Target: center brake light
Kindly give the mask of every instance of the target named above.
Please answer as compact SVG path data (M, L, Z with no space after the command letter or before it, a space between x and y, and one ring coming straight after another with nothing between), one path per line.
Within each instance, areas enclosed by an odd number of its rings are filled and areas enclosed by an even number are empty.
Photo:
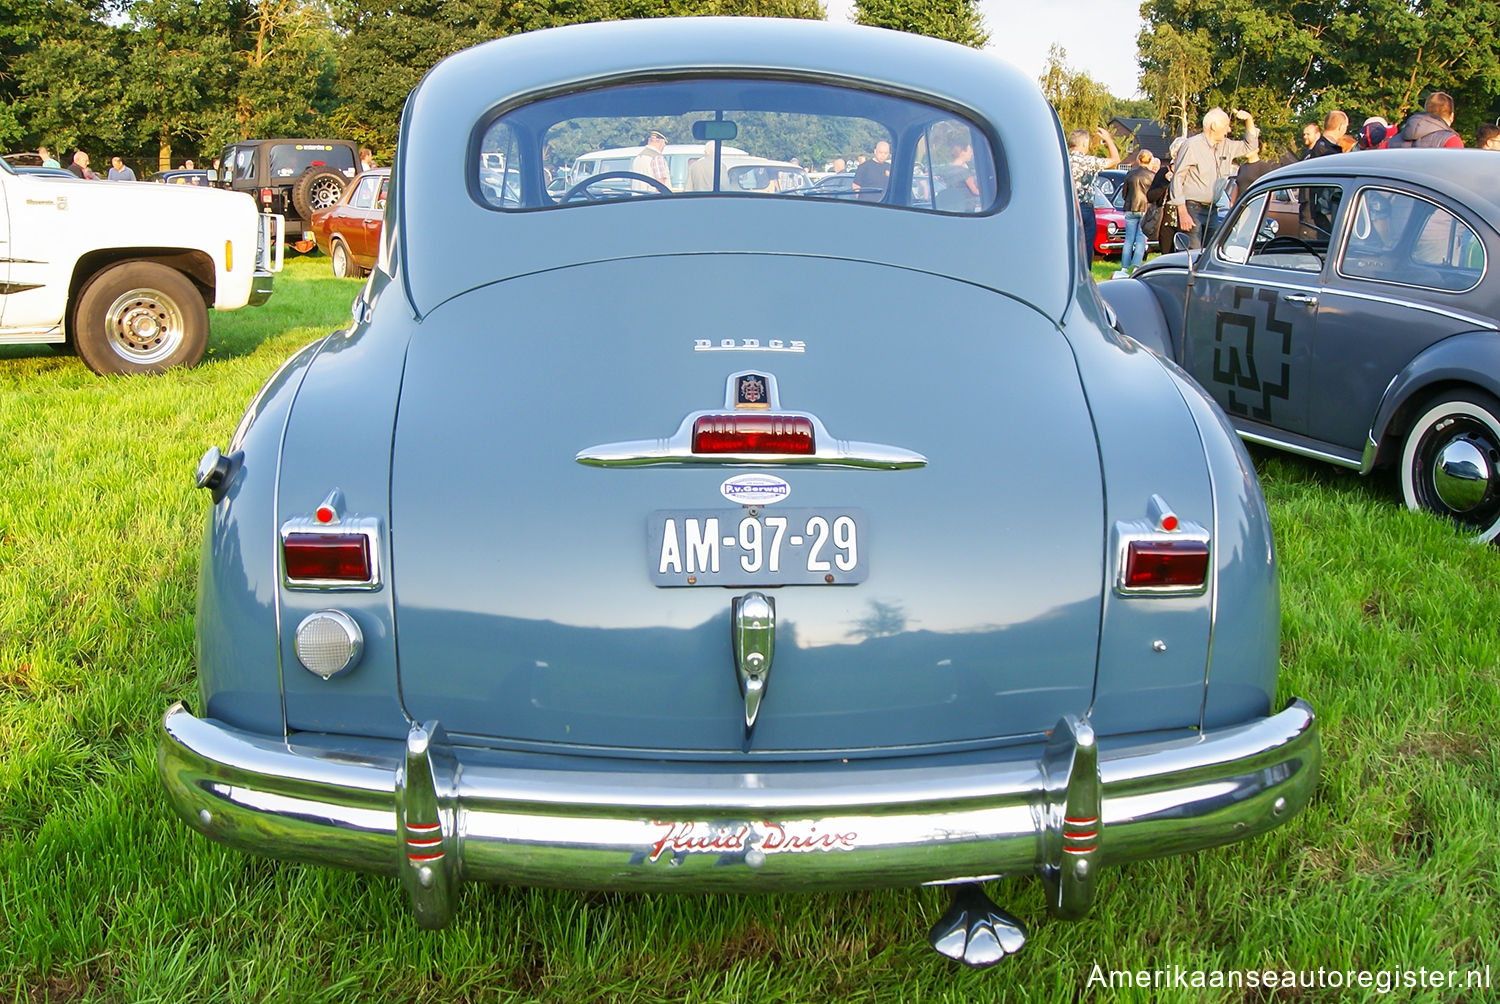
M807 417L767 414L717 414L698 417L693 424L692 449L693 454L756 454L811 455L816 452L813 424Z

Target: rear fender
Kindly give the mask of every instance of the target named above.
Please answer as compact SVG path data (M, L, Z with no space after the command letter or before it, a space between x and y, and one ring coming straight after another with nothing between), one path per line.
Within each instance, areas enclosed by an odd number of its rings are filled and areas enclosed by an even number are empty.
M272 520L280 444L286 421L304 377L324 341L320 339L300 350L278 369L251 401L229 443L230 475L207 520L200 558L195 642L201 706L207 716L260 734L281 735L284 724L277 669L275 591L280 576L275 553L266 543Z
M1143 281L1133 278L1121 278L1098 284L1098 294L1114 313L1117 328L1131 338L1160 355L1176 360L1177 354L1165 314L1158 299Z
M1434 394L1466 385L1478 387L1500 398L1500 333L1482 330L1455 335L1433 345L1413 359L1390 383L1371 422L1370 442L1379 445L1384 454L1386 439L1403 435L1422 404ZM1369 459L1365 466L1366 471L1384 455Z

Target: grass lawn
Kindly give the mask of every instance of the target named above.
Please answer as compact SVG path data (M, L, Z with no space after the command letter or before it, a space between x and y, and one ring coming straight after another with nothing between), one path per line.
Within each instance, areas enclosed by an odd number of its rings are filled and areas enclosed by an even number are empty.
M923 935L947 904L941 890L747 897L610 895L469 886L447 931L419 931L394 880L274 862L223 849L180 825L160 795L154 757L161 713L173 699L194 699L192 624L198 545L208 502L190 476L205 447L225 444L249 397L291 351L344 323L358 283L332 279L325 258L291 260L267 307L214 315L210 354L198 368L147 378L96 378L75 358L38 347L0 348L0 876L0 1000L36 1001L1075 1001L1321 1001L1374 999L1374 988L1106 990L1090 982L1094 969L1491 970L1492 989L1400 988L1386 1000L1500 1001L1500 746L1489 733L1500 718L1500 548L1470 546L1434 519L1404 511L1389 478L1369 479L1270 452L1255 453L1275 525L1283 583L1283 694L1307 697L1322 716L1325 772L1309 809L1277 832L1242 845L1106 871L1092 916L1075 924L1046 919L1039 882L1023 877L990 884L991 895L1032 927L1023 953L988 972L967 972L930 952Z

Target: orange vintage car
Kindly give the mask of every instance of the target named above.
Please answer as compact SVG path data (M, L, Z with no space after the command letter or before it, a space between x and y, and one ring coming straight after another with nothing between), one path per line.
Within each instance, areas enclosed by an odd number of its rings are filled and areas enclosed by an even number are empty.
M378 250L389 183L389 168L377 168L362 173L346 189L343 196L335 206L315 213L312 219L312 229L318 249L330 257L333 271L336 277L363 277L374 265Z

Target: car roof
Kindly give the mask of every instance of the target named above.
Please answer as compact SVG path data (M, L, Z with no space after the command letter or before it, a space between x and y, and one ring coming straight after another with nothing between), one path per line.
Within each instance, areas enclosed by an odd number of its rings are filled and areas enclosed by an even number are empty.
M725 251L727 234L736 233L738 251L861 258L1013 292L1053 319L1060 319L1072 299L1075 279L1068 174L1057 118L1028 74L993 53L910 33L850 24L778 18L685 18L586 23L506 36L448 56L429 71L406 102L398 151L394 262L418 317L467 289L544 269L618 257ZM688 73L790 78L870 89L960 111L992 136L1002 158L1004 200L996 215L960 219L838 201L684 200L644 200L597 209L507 213L485 206L475 195L473 140L501 109L536 95ZM476 256L452 240L456 232L494 251ZM647 213L669 225L639 228L614 222L647 219ZM1015 250L1024 240L1033 251L1020 257Z
M1500 229L1500 205L1494 197L1495 178L1500 162L1493 151L1469 149L1387 149L1349 152L1308 159L1274 169L1257 182L1256 189L1287 187L1289 182L1312 177L1361 177L1384 178L1421 186L1445 195L1466 206Z

